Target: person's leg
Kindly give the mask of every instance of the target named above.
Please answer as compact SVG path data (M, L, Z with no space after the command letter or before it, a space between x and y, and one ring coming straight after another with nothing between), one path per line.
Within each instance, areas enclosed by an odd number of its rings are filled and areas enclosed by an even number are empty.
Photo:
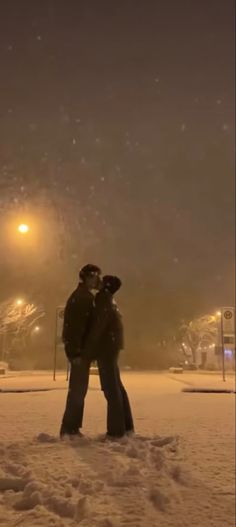
M63 417L60 431L60 435L68 434L70 435L77 434L82 426L84 407L84 400L87 392L89 380L89 375L90 363L87 361L81 359L80 364L72 364L71 366L69 382L69 387L65 411Z
M126 432L133 432L134 430L134 426L131 408L127 392L126 391L120 377L120 372L118 364L117 365L117 376L119 380L122 397L123 402L123 406L125 422L125 426Z
M117 371L116 362L110 361L105 361L101 360L98 360L99 376L100 374L101 387L104 392L105 397L107 401L107 433L109 436L120 437L125 434L125 421L124 416L123 403L119 379L117 375Z

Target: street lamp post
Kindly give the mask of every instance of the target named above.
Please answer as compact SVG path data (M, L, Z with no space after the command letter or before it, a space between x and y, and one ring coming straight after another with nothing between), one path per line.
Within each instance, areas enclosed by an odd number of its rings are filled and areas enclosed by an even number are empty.
M2 334L2 344L1 359L3 363L5 360L6 351L7 345L7 333L4 331Z
M225 349L224 338L223 321L223 311L221 308L220 315L220 322L221 334L221 338L222 356L222 370L223 382L227 381L226 380L225 375Z
M224 347L225 345L224 341L223 314L223 309L219 310L215 313L215 320L217 321L218 337L218 346L219 344L221 350L222 366L222 377L224 383L226 381L225 372L225 351Z

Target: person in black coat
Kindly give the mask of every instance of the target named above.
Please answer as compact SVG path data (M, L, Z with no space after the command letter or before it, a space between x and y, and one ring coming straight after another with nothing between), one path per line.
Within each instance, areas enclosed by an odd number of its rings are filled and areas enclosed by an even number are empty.
M84 355L90 360L97 360L101 384L102 389L107 400L107 436L112 437L121 437L134 431L134 427L131 409L127 393L121 381L118 363L119 353L124 347L124 336L122 318L117 306L112 296L121 288L121 282L119 278L114 276L103 276L102 287L95 299L95 306L94 321L90 331L86 340Z
M87 337L92 324L95 306L94 303L94 297L91 291L100 287L100 278L101 270L96 266L89 264L81 269L79 276L80 281L77 288L70 296L65 307L63 331L62 336L65 348L65 352L70 364L70 372L69 387L65 411L63 417L60 432L61 437L68 435L81 435L80 429L82 426L84 407L84 400L87 392L89 379L90 361L81 354Z

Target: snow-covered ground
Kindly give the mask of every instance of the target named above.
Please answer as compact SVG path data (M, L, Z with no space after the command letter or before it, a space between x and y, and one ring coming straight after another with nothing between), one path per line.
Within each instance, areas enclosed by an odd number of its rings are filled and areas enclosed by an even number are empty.
M97 376L91 376L90 388L87 398L84 427L86 438L71 442L58 440L57 436L64 407L67 385L64 374L59 374L55 383L49 374L27 372L23 375L14 374L0 378L0 389L9 390L36 388L53 390L24 393L0 393L0 524L4 527L64 527L68 526L93 527L209 527L231 527L235 525L234 506L235 484L235 449L234 445L235 425L234 394L212 394L182 393L184 387L234 388L234 378L230 375L225 384L218 375L200 375L193 373L178 375L151 373L123 373L123 379L130 395L135 419L137 436L112 443L103 442L99 436L105 431L105 404Z

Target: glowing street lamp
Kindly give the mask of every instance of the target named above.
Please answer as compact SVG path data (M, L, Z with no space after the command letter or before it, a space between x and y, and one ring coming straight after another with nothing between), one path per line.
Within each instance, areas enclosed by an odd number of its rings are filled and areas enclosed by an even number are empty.
M29 226L26 224L23 223L19 225L18 228L18 232L21 234L27 234L29 231Z
M19 306L22 306L23 304L23 300L19 298L19 299L16 300L16 304Z

